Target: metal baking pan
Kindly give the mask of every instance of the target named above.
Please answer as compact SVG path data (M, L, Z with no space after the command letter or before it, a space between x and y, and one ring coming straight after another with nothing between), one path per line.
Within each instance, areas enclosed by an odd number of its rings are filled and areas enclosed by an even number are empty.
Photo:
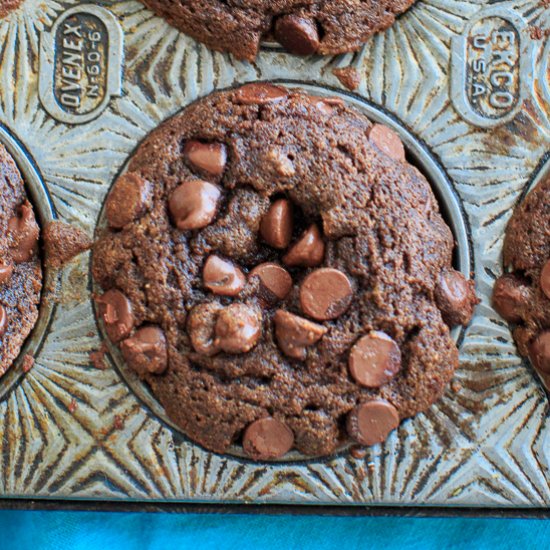
M227 55L212 52L165 24L135 0L84 3L77 0L24 0L22 6L0 23L0 138L16 158L42 222L56 218L80 227L92 237L100 221L103 202L109 188L140 141L162 121L209 92L256 80L273 80L312 89L318 94L337 95L399 131L414 162L428 175L457 241L456 267L473 274L482 301L470 327L457 335L462 363L446 395L426 413L403 423L384 445L371 448L361 460L344 451L329 458L257 464L237 456L210 453L186 439L166 418L157 403L113 355L108 354L104 371L93 367L90 356L103 342L92 305L88 253L59 272L48 272L40 320L27 345L36 366L26 374L17 362L0 382L0 495L3 507L40 507L43 498L60 507L88 507L158 509L172 505L199 510L266 510L312 510L303 505L319 505L329 513L479 513L543 514L550 501L550 429L547 397L531 367L518 356L508 327L489 305L493 282L501 272L502 239L511 211L533 182L550 171L550 31L550 8L537 1L494 2L475 0L423 0L356 54L301 59L266 44L254 65L238 61ZM349 93L332 73L333 68L354 66L362 76L360 88ZM85 54L79 71L64 70L73 41L78 41Z

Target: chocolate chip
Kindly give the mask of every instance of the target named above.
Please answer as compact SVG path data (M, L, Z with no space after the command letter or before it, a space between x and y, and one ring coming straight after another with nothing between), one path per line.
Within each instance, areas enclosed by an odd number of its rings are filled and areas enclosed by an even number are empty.
M295 243L283 258L283 262L287 265L291 266L314 267L318 266L323 262L325 251L325 245L318 227L314 224L304 232L300 239Z
M107 334L110 340L116 343L128 337L135 326L136 321L134 316L132 303L121 291L113 289L100 296L95 299L99 307L99 313L104 322Z
M8 325L8 317L7 312L4 306L0 304L0 337L2 337L5 333L7 329Z
M468 282L462 273L451 269L441 273L439 284L435 291L435 296L436 302L441 311L443 318L449 326L462 325L466 326L472 318L475 306L480 301L476 298L472 280Z
M289 52L298 55L310 55L315 53L318 49L320 45L320 39L316 24L313 20L295 15L286 15L277 19L275 26L275 36L278 42Z
M344 273L336 269L330 268L322 268L314 271L305 278L300 288L300 301L303 313L317 320L321 321L335 319L344 313L350 305L353 297L353 292L350 280Z
M289 246L292 236L293 225L292 210L292 206L289 200L285 199L279 199L272 204L263 218L260 225L260 233L265 242L271 246L278 249L283 249Z
M237 296L242 290L246 283L246 278L243 272L231 262L223 259L213 254L206 260L203 271L203 282L205 287L215 294L226 296Z
M108 196L106 203L106 215L109 226L116 229L120 229L143 216L147 210L150 204L152 192L152 184L137 174L131 172L122 175L118 178Z
M390 432L397 428L399 424L399 416L395 407L387 401L382 399L376 399L359 405L352 410L348 415L347 420L347 430L349 434L354 440L363 445L373 445L384 442L387 438Z
M392 159L400 161L405 161L405 150L402 142L396 132L386 126L379 124L374 124L369 134L369 140L380 150Z
M349 357L349 368L352 378L363 387L376 388L388 383L401 369L401 352L399 347L393 339L384 333L379 331L373 331L358 340L351 350Z
M21 263L29 261L32 257L36 250L39 236L39 228L36 222L32 207L27 200L19 208L16 216L9 219L8 224L8 228L12 241L10 248L12 258L15 263Z
M193 167L206 172L215 176L221 176L224 172L227 161L227 149L225 145L221 143L205 143L193 140L186 143L183 150L183 153L187 160Z
M13 274L14 267L13 263L8 260L2 260L0 263L0 284L4 284L8 282Z
M326 327L319 325L308 320L283 310L277 310L274 316L275 330L275 335L280 349L289 357L301 360L305 360L307 356L307 348L320 340L329 331Z
M218 201L221 195L220 189L216 186L210 183L200 180L191 180L185 182L174 190L169 200L169 209L173 220L176 226L182 230L186 230L199 229L205 227L211 223L215 217L217 209Z
M318 108L323 114L327 115L331 115L334 111L334 107L344 107L344 102L342 99L334 97L326 97L310 96L309 98L310 102Z
M289 273L281 266L275 263L266 262L257 266L250 272L250 276L258 276L260 280L260 294L268 302L272 302L285 299L292 287L293 282Z
M292 430L282 423L271 417L267 417L253 422L246 429L243 436L243 449L247 455L256 460L266 460L279 458L286 454L292 447L294 443L294 436Z
M215 330L215 345L227 353L235 354L248 352L256 345L261 335L262 325L261 315L250 307L244 304L232 304L221 311L217 319Z
M187 331L193 347L196 352L206 356L212 356L216 354L220 351L219 347L215 344L215 328L218 316L224 307L215 302L198 304L190 312L187 322Z
M522 320L525 309L529 304L532 298L530 288L520 279L512 274L501 276L496 282L493 291L493 306L498 313L508 322L516 323Z
M282 87L267 83L251 83L243 86L235 91L235 98L236 102L247 105L251 105L255 104L260 105L265 105L273 102L277 102L287 97L288 91Z
M550 299L550 260L548 260L544 266L541 272L540 279L540 283L542 290L546 297Z
M535 368L545 374L550 374L550 331L545 331L540 334L533 342L530 347L530 358Z
M162 374L166 369L168 365L168 355L166 338L164 332L159 327L153 326L149 326L138 329L133 336L123 341L120 346L123 356L128 365L138 373L143 376L147 373L154 374Z

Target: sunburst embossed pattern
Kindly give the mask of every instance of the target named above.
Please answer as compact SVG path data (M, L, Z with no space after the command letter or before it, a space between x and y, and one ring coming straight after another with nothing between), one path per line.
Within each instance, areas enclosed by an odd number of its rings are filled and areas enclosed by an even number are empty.
M51 118L41 106L37 92L39 35L60 13L80 2L26 0L22 7L0 24L3 48L0 60L0 119L28 148L40 169L60 218L93 233L107 190L137 143L155 126L197 98L215 90L257 79L279 79L342 88L331 69L352 65L363 75L357 94L396 117L434 153L452 179L470 225L474 254L473 273L483 300L461 346L461 366L452 389L426 413L404 423L383 446L372 447L361 460L346 453L328 459L265 465L208 453L165 425L128 390L108 357L104 371L93 367L88 354L101 345L92 307L88 254L66 268L62 275L62 289L49 335L32 371L0 405L1 460L0 493L5 496L32 496L262 503L540 506L550 504L547 401L530 369L518 358L508 327L490 307L491 286L501 270L502 237L508 218L549 144L542 108L526 109L511 123L491 131L476 128L463 121L450 103L449 86L451 40L489 1L421 0L388 31L373 38L360 52L336 57L301 59L265 48L254 64L237 62L229 56L210 51L165 24L135 0L104 2L118 18L125 34L124 90L96 120L81 126L62 125ZM505 3L533 25L546 17L538 1Z

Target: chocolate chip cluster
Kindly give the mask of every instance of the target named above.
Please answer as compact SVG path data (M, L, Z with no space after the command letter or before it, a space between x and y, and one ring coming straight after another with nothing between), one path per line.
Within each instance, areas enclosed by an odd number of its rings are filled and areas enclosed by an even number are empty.
M284 192L269 198L263 208L255 235L259 247L269 248L269 260L250 265L213 250L204 257L200 273L200 295L204 297L188 311L185 328L192 352L202 359L222 354L243 355L272 337L281 355L296 368L303 368L312 349L321 345L334 328L334 321L347 312L361 288L352 273L330 266L329 243L321 220L310 219L307 224L300 209ZM188 139L181 146L182 159L195 175L179 182L163 199L171 225L179 231L198 234L217 221L226 206L228 190L218 184L229 169L229 152L226 143ZM169 352L166 336L160 326L138 326L132 303L120 290L110 289L96 300L110 340L118 342L127 363L142 376L160 375L167 369ZM402 370L402 351L396 340L381 329L360 334L346 349L348 378L359 388L378 389L392 381ZM106 202L106 217L111 229L120 229L143 216L152 205L153 186L138 173L128 172L118 179ZM398 426L400 418L396 407L386 399L372 398L361 402L347 413L346 423L348 435L360 444L370 445L384 441L389 433ZM257 460L281 457L294 445L294 433L283 421L269 416L251 422L243 432L243 447L246 453ZM449 324L468 323L475 302L471 285L455 270L444 270L436 294L436 301ZM283 87L266 84L250 84L233 92L237 103L243 105L266 105L280 101L289 94ZM405 163L405 148L396 133L379 123L369 127L368 139L371 145L395 162ZM330 116L334 109L343 105L340 99L309 96L309 102L325 116ZM291 158L277 156L274 149L272 160L279 175L291 176L294 172Z
M37 250L39 235L39 228L31 204L27 201L20 205L15 215L8 220L7 228L8 254L6 257L0 258L0 285L8 285L13 274L16 264L20 264L28 262L33 258ZM4 335L8 328L9 320L6 308L0 303L0 338Z

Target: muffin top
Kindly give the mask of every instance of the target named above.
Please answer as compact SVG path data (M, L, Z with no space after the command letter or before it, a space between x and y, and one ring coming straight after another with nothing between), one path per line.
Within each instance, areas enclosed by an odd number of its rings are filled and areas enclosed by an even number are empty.
M4 147L0 144L0 375L4 374L20 352L21 347L37 320L42 282L41 263L38 254L39 227L36 222L32 206L26 196L22 177L14 161Z
M493 304L498 313L506 320L514 324L513 335L521 355L529 357L547 386L550 387L550 176L540 182L520 204L514 212L507 228L505 236L503 258L506 273L496 281L493 294Z
M97 297L98 310L110 339L118 343L126 360L148 383L172 420L193 440L214 451L225 452L232 443L242 444L246 454L255 459L278 458L292 447L307 455L330 454L349 438L367 446L384 440L400 420L424 410L440 397L458 364L458 353L448 325L469 323L477 300L471 283L452 268L453 236L441 216L429 183L406 159L402 143L392 130L369 120L337 98L323 98L269 84L252 83L239 89L211 94L161 125L142 143L111 190L104 209L108 227L100 232L93 253L93 275L105 293Z
M240 59L252 61L256 57L261 40L276 40L289 52L300 55L321 54L335 54L358 50L372 34L386 29L394 22L396 15L402 13L413 4L414 0L228 0L179 0L175 2L168 0L142 0L142 2L173 25L214 50L230 52Z

